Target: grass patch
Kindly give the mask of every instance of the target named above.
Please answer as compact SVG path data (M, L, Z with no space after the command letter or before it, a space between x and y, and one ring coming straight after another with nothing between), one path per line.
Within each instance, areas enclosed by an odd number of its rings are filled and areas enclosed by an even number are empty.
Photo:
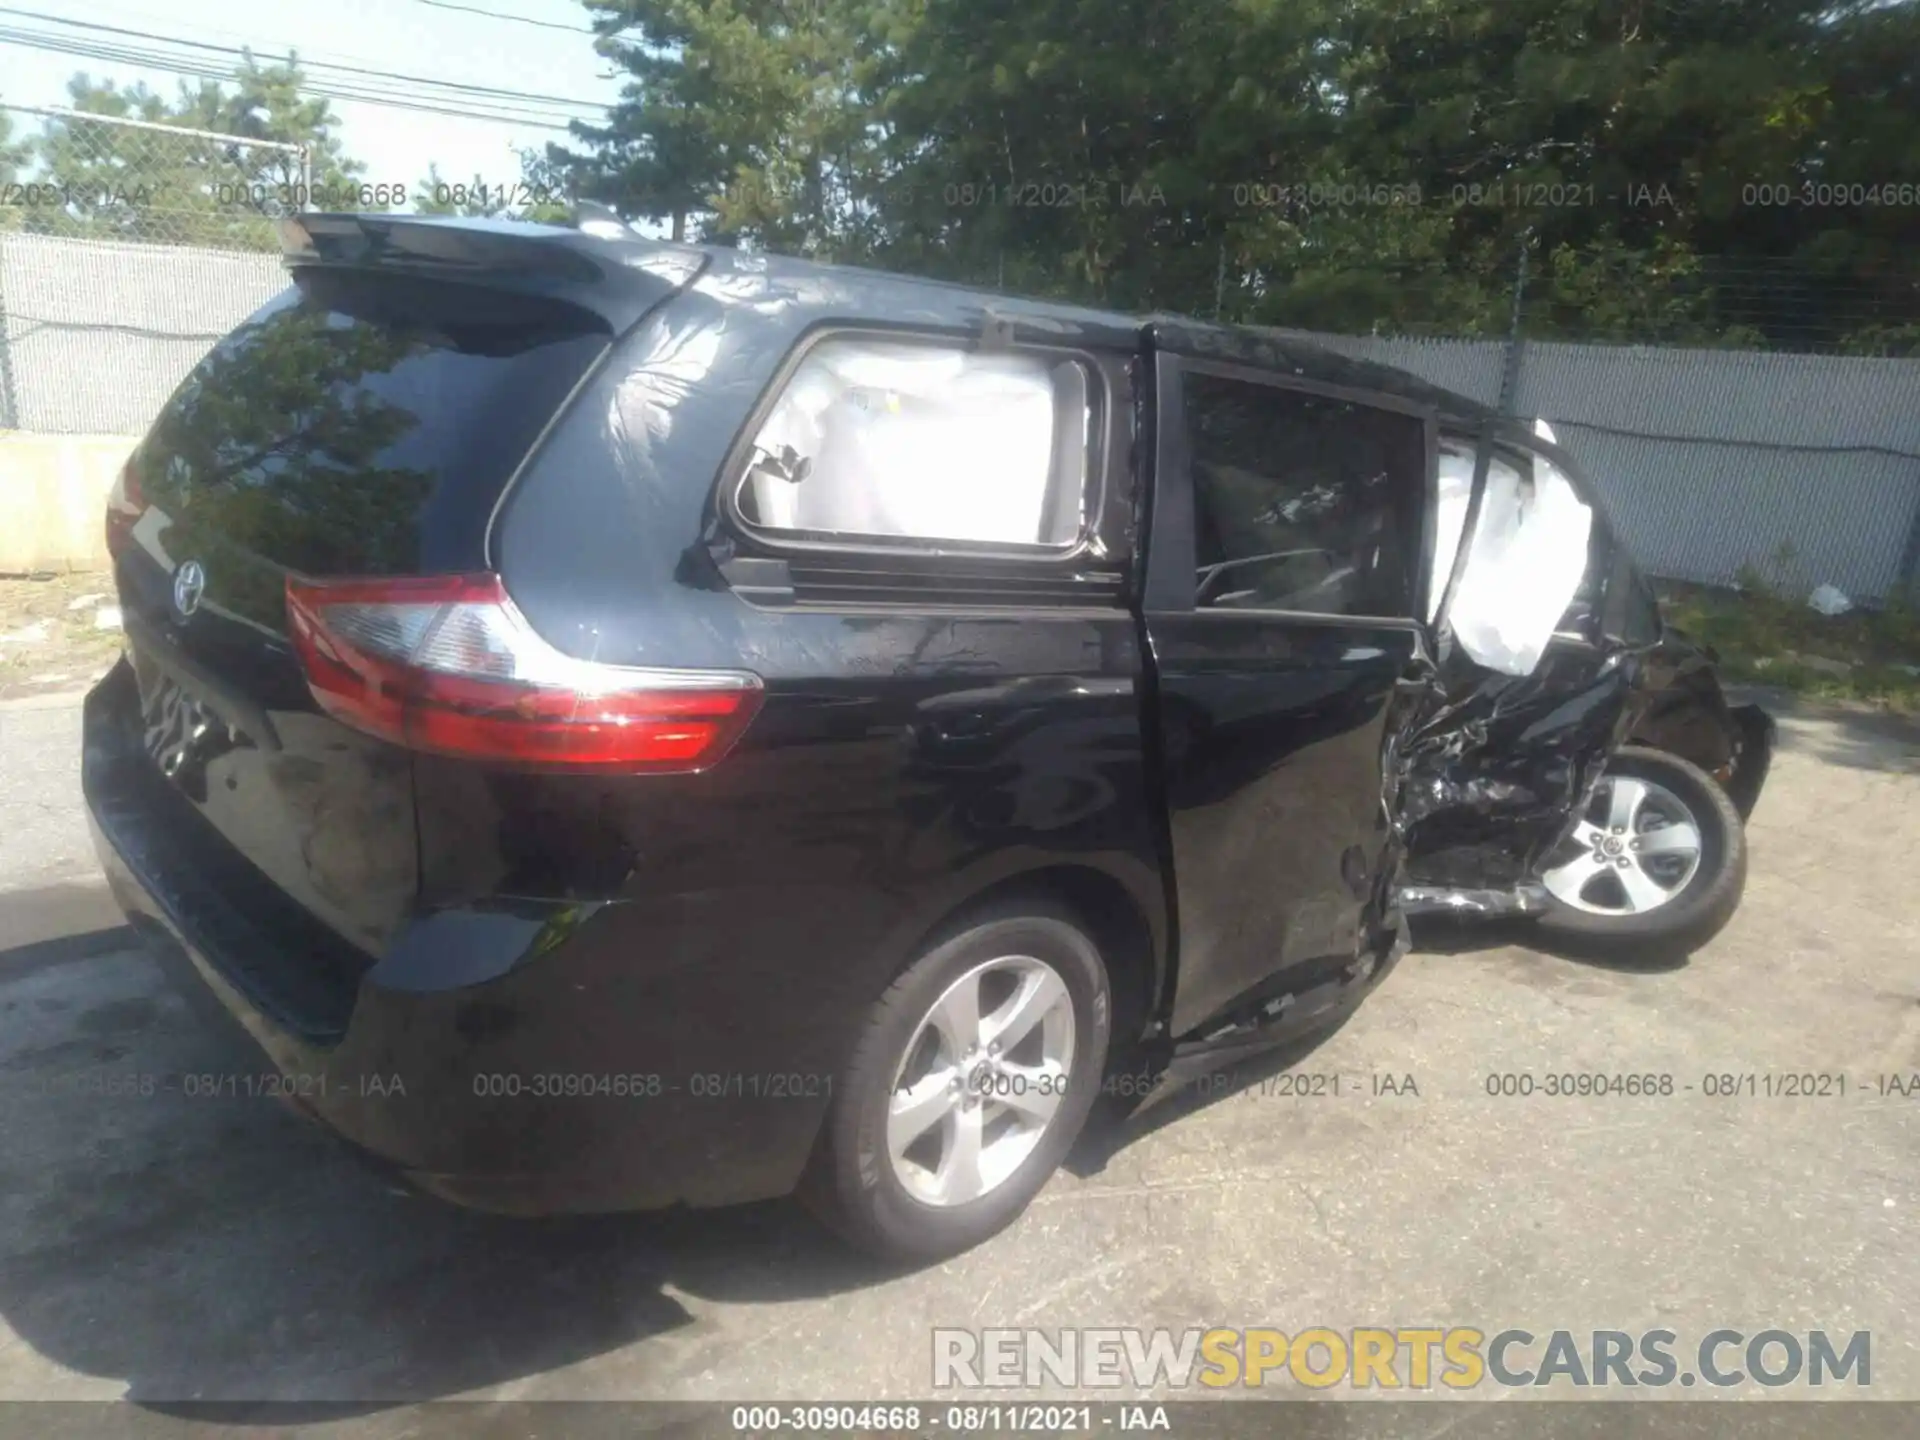
M1812 698L1861 702L1905 713L1920 712L1920 612L1907 603L1874 610L1859 608L1839 616L1825 616L1809 607L1804 596L1771 584L1757 570L1743 570L1736 591L1669 582L1661 587L1664 613L1672 625L1717 650L1724 679L1773 686Z

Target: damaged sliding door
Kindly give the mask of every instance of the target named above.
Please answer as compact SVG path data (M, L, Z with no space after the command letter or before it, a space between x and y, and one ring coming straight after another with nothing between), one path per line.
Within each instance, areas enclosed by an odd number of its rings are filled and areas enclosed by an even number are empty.
M1410 704L1427 689L1432 668L1419 607L1432 424L1422 410L1363 393L1301 385L1267 371L1160 353L1156 358L1156 477L1142 619L1156 670L1155 705L1181 942L1171 1027L1175 1038L1310 1014L1354 979L1357 958L1378 953L1394 852L1383 797L1383 757Z

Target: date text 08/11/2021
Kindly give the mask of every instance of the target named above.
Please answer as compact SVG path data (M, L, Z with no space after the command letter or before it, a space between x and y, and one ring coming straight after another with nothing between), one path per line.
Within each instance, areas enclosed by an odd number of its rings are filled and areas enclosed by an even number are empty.
M939 1430L956 1434L1011 1434L1086 1433L1103 1429L1168 1432L1173 1429L1166 1406L1153 1404L1109 1404L1009 1403L927 1406L911 1403L848 1404L734 1405L728 1415L733 1432L745 1434L859 1432L921 1434Z

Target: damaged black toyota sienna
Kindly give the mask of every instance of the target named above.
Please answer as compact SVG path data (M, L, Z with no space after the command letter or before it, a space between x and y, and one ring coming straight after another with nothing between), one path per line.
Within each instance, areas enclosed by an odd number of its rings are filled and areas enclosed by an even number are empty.
M182 385L126 467L107 514L128 652L87 699L83 776L99 852L120 902L167 962L270 1056L296 1103L413 1185L466 1204L521 1214L727 1203L798 1192L835 1230L881 1254L927 1258L971 1246L1013 1220L1061 1161L1114 1068L1146 1056L1160 1067L1333 1024L1395 966L1413 909L1526 914L1616 945L1698 944L1732 914L1745 874L1742 818L1765 776L1771 728L1760 712L1729 710L1707 655L1671 632L1572 459L1547 434L1405 375L1260 332L1109 314L765 256L503 222L313 215L283 222L292 286L222 342Z

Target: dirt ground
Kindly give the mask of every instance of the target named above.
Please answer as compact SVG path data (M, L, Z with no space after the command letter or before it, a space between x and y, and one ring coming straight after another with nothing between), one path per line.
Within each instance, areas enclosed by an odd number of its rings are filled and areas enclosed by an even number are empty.
M0 700L61 692L87 686L110 666L120 651L122 639L112 581L106 571L31 576L0 576Z

